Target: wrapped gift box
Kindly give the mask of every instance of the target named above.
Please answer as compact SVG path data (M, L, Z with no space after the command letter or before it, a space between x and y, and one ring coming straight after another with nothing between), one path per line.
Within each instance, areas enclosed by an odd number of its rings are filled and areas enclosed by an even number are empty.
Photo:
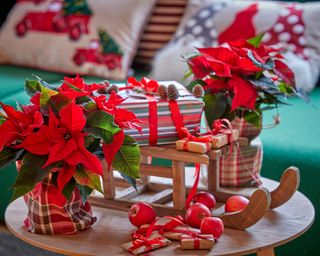
M212 148L220 148L230 143L231 142L238 140L239 136L239 130L235 129L233 129L232 132L232 136L231 136L227 134L223 134L223 133L215 135L211 135L212 139L211 144Z
M211 144L210 142L204 143L206 142L202 142L188 141L186 147L186 151L198 153L202 153L201 154L208 152L211 148ZM180 140L176 141L176 146L177 150L185 150L185 145L186 141L184 140Z
M150 251L166 246L171 242L167 239L161 235L154 234L156 235L152 235L147 239L139 239L139 238L127 243L121 245L122 248L127 251L135 255L143 254Z
M185 127L194 135L194 128L199 127L204 104L200 99L196 98L182 85L173 81L161 81L159 84L168 86L170 84L175 84L179 92L179 97L177 101L183 120L184 127ZM168 100L161 100L159 96L154 96L157 103L158 124L157 122L158 130L158 140L157 144L168 144L175 143L179 138L172 118ZM149 122L149 103L147 97L142 93L137 93L130 90L120 90L118 94L119 95L127 100L121 103L120 107L133 111L139 119L148 124ZM148 125L144 125L142 131L142 135L136 130L124 129L125 133L135 138L140 145L149 145L149 138L150 130ZM120 88L125 87L124 83L117 86Z
M188 227L189 228L182 226L177 226L177 227L170 231L164 233L163 236L171 240L177 240L177 241L181 240L181 237L191 232L199 234L199 230L194 228Z
M184 250L189 250L208 249L212 249L215 242L213 236L211 235L199 235L196 237L191 237L186 235L182 235L181 237L180 244L180 248Z

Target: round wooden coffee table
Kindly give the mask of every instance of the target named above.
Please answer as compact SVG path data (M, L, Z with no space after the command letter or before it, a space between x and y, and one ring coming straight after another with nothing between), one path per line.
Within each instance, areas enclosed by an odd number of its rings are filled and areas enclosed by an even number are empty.
M200 251L182 251L179 247L179 243L173 242L167 247L157 250L149 255L244 255L256 252L258 256L274 255L273 248L289 242L305 233L311 226L314 220L315 212L312 204L301 192L296 192L294 196L285 204L274 210L269 210L261 221L244 231L240 231L231 229L227 229L211 251L206 250ZM56 236L32 234L26 231L23 226L23 221L27 213L27 209L22 199L20 198L9 205L6 212L5 217L6 224L8 228L15 236L28 243L47 250L67 255L130 255L121 248L120 245L130 240L130 234L134 229L127 219L127 213L119 211L97 207L93 207L93 210L98 219L92 228L75 235L54 235ZM273 182L275 186L278 184Z

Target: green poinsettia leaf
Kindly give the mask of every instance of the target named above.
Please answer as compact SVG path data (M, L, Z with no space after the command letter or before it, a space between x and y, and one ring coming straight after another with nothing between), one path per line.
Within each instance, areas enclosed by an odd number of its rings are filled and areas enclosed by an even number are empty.
M37 183L43 180L43 178L47 177L51 170L53 165L43 168L42 167L47 160L47 156L34 155L28 152L23 158L21 164L20 170L18 174L17 178L13 186L14 190L14 194L12 198L12 201L32 190Z
M97 105L93 102L92 101L88 102L88 103L84 105L84 108L89 112L93 112L91 111L97 110Z
M109 114L101 110L96 110L98 111L91 112L88 116L87 120L87 124L89 128L98 128L102 130L100 134L104 137L104 133L110 133L111 135L112 136L117 133L121 130L114 122L114 118Z
M10 164L16 161L22 154L24 150L22 149L14 149L5 147L0 153L0 168L2 168L9 165Z
M115 169L129 177L136 179L136 178L140 178L139 170L140 162L140 149L134 138L131 137L125 134L125 138L123 143L120 149L116 154L114 159L112 163L112 165Z
M221 118L222 116L225 112L227 105L227 100L225 95L221 93L217 93L219 94L205 94L204 98L205 108L205 113L209 126L210 124L210 127L214 120Z
M0 125L4 123L6 120L4 117L0 116Z
M101 187L100 176L93 172L82 167L78 167L76 171L73 177L75 177L74 178L78 184L94 189L102 193L103 193L103 191Z
M76 186L76 182L74 178L72 178L64 187L62 191L62 193L68 201L70 201L72 194Z
M50 84L39 77L33 74L33 75L41 85L49 89L56 91L58 90L58 86Z
M293 87L284 82L281 82L278 86L279 91L283 93L284 94L293 94L294 92L294 91Z
M85 139L85 147L86 147L88 151L93 152L94 152L99 149L100 143L100 138L98 138L98 139L94 137L95 136L91 134L91 135L86 136Z
M71 99L70 99L66 96L60 93L57 94L52 96L48 99L48 106L56 113L57 113L64 107L71 103Z
M125 180L132 186L133 186L136 191L138 192L136 183L136 179L129 176L121 172L119 172L120 174L124 179Z
M257 127L261 127L262 125L262 119L261 117L262 113L257 111L246 111L243 116L245 120L249 123L250 123Z
M257 48L257 46L258 48L263 38L264 34L265 33L262 33L260 34L255 37L248 39L247 42L253 46Z
M82 97L77 97L76 100L76 104L80 104L78 105L83 104L88 102L92 102L91 101L90 97L86 96L80 96Z
M76 184L76 186L79 190L83 205L84 204L85 204L87 200L88 196L89 197L93 191L93 189L89 187L78 184Z
M41 106L45 106L51 96L58 94L58 92L57 91L46 87L41 84L39 80L26 80L25 86L25 90L28 95L31 96L32 96L38 92L41 93L40 102Z

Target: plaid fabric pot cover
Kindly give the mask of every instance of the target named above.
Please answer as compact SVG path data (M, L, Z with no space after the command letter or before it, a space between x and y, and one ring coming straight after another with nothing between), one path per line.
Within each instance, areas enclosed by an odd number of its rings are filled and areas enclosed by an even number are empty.
M257 186L260 182L260 173L262 164L263 152L262 144L261 140L257 138L248 145L240 147L238 143L234 143L232 153L222 156L220 162L220 185L226 187L234 187Z
M262 127L257 127L250 123L249 123L243 118L236 117L231 123L232 124L232 128L240 130L239 131L239 137L245 137L249 139L249 141L250 141L256 138L260 133L262 129Z
M50 234L73 234L88 228L96 221L96 217L93 216L91 207L87 201L83 205L79 189L75 188L69 201L58 191L57 187L50 182L51 178L50 176L46 181L39 182L32 191L23 196L28 209L28 215L24 222L24 224L28 231L33 233Z

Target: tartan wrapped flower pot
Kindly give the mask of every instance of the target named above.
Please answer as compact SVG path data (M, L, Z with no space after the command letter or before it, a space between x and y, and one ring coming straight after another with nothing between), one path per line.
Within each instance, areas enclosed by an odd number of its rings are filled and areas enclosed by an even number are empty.
M71 194L71 195L68 201L63 194L59 190L52 180L52 175L50 175L41 182L37 183L33 190L23 196L25 202L28 209L28 213L24 223L25 228L30 232L34 233L55 235L58 234L74 234L84 230L90 227L94 224L97 219L93 214L91 207L88 201L83 202L81 196L79 189L75 187ZM20 167L20 163L16 163L19 172Z
M257 137L258 137L262 130L262 126L258 127L248 122L243 118L237 117L235 117L232 121L231 123L233 128L239 130L239 136L248 138L249 141L251 141ZM262 123L260 120L260 124Z

